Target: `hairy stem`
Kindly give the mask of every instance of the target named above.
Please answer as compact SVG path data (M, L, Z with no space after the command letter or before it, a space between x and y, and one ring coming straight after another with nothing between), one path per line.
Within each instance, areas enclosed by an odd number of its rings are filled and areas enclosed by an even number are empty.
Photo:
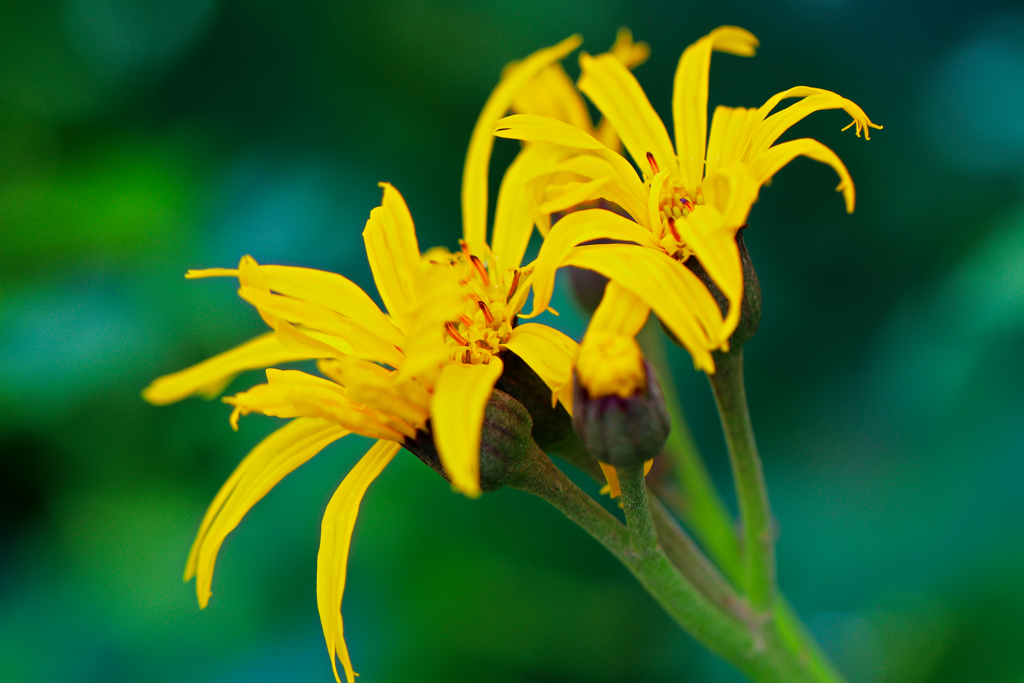
M766 612L771 611L776 592L775 573L774 532L764 475L751 424L743 380L743 353L741 345L728 353L715 353L716 371L709 379L716 399L727 443L737 493L743 537L744 584L749 598L755 609Z

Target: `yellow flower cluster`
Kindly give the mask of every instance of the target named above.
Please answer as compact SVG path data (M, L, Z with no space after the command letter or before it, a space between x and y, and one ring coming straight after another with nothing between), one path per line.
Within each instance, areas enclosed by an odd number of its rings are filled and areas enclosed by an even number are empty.
M851 115L858 135L875 126L856 104L828 91L800 86L778 94L756 109L717 107L707 134L707 86L712 51L751 56L758 44L753 35L737 27L720 27L684 50L676 73L672 107L676 146L630 70L647 60L648 48L622 29L609 53L580 56L581 77L575 87L559 63L582 42L577 35L510 65L484 107L473 131L462 177L463 238L458 251L420 250L412 217L398 189L384 183L382 205L372 210L362 237L384 311L354 283L337 273L260 264L244 256L237 268L189 271L189 278L234 277L241 297L255 307L271 331L236 348L180 372L157 379L144 392L145 400L161 406L194 394L215 397L243 370L266 369L266 383L223 400L233 406L231 425L250 412L292 419L255 447L220 489L202 522L185 568L185 580L195 577L200 607L208 603L217 550L249 509L283 478L332 442L352 432L378 439L337 488L323 517L316 597L335 677L339 660L350 683L355 676L344 640L340 611L351 533L364 491L398 451L426 433L432 440L452 488L469 496L480 495L479 450L485 407L504 370L503 356L514 353L533 369L571 416L574 374L592 396L630 395L645 387L644 363L634 338L652 310L691 354L696 367L714 373L712 351L726 348L739 316L743 277L735 238L762 186L795 156L803 155L830 165L839 175L848 211L854 208L854 183L834 152L811 138L775 143L789 127L815 110L842 108ZM549 309L557 269L569 265L593 270L611 279L581 345L550 326L519 322ZM522 140L522 150L503 175L488 242L488 170L495 136ZM683 264L696 257L729 302L724 313L704 283ZM534 225L545 239L536 261L522 263ZM315 358L320 375L276 368L279 364ZM580 91L600 110L604 118L595 126ZM795 104L773 111L786 98L799 98ZM532 291L532 313L521 313ZM620 154L620 139L635 165Z

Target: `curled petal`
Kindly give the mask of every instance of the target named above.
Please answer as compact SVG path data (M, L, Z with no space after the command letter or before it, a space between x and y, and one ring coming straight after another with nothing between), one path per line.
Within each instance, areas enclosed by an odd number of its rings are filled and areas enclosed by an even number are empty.
M398 190L387 183L379 183L383 190L382 205L372 210L363 232L363 236L367 255L377 288L388 311L398 322L403 331L409 332L407 317L408 312L416 298L415 281L420 261L420 254L413 221L407 205Z
M769 148L752 159L750 165L759 185L768 182L775 173L797 156L804 156L831 166L839 176L840 182L836 189L843 193L847 212L853 213L855 202L855 190L852 178L845 166L836 154L828 147L813 139L803 138L782 143Z

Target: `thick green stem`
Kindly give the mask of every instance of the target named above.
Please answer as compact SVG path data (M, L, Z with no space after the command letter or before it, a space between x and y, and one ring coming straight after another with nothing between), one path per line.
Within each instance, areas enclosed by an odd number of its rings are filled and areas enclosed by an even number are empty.
M573 484L538 448L535 453L508 485L544 498L611 551L633 574L670 616L699 641L737 667L758 683L803 683L811 680L786 649L775 631L757 629L719 610L676 568L659 545L650 511L646 502L646 488L643 483L642 469L632 473L628 479L620 476L620 485L625 484L624 499L634 526L633 534L595 501Z
M755 609L766 612L772 610L775 596L775 565L773 525L762 466L758 453L747 405L743 377L743 351L741 345L728 353L715 353L716 372L709 379L717 402L730 457L737 494L743 535L743 555L745 587L750 600Z
M736 533L727 509L719 496L691 434L680 403L667 354L664 335L658 325L651 320L637 337L647 358L657 371L663 396L672 421L672 428L663 450L673 460L676 483L682 498L678 507L690 529L726 575L734 580L741 574L741 562Z

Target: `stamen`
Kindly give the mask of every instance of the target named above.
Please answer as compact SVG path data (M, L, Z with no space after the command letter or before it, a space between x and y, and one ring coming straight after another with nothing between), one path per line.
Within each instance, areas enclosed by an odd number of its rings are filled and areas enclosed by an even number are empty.
M468 342L457 330L455 323L449 322L445 322L445 330L457 343L464 346L468 346Z
M483 301L478 301L478 305L483 314L487 324L493 323L494 317L490 310L487 306Z
M459 316L460 321L468 328L472 327L473 323L471 319L467 316L463 314Z
M679 200L680 204L685 208L692 211L693 207L692 203L685 197L680 197Z
M667 222L668 227L674 239L678 242L682 241L681 237L676 227L674 217L668 217Z
M479 258L474 255L470 255L469 257L481 278L485 287L490 287L490 281L487 272Z
M520 278L521 272L517 269L514 273L513 278L506 301L507 304L511 299L517 290Z
M468 245L465 240L460 238L459 241L460 248L461 250L467 258L471 258Z
M646 154L646 158L649 165L652 171L652 174L655 175L659 172L659 168L657 163L652 153L649 150Z
M472 359L472 354L470 350L466 349L463 354L462 359L463 364L470 364Z

